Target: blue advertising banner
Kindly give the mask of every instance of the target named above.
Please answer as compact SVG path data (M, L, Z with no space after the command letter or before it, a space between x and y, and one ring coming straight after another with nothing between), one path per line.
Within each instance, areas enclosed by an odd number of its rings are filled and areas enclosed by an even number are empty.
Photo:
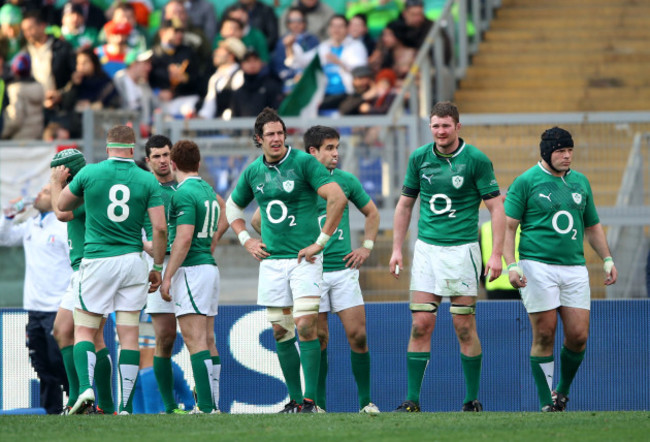
M650 410L650 338L648 331L650 300L592 301L590 336L585 359L571 388L569 410ZM279 411L289 399L277 358L271 329L264 310L256 306L221 306L215 325L216 339L222 362L220 408L226 413L267 413ZM478 331L482 342L483 362L479 398L486 411L537 411L538 402L529 362L531 327L522 304L516 301L480 301L477 310ZM372 364L372 399L382 411L391 411L405 399L407 386L406 351L410 329L410 314L407 303L367 304L368 339ZM452 325L447 303L442 303L432 341L431 360L426 372L421 397L422 411L460 411L465 391L457 340ZM26 313L21 310L0 310L0 410L38 407L38 380L30 366L25 341ZM349 346L339 319L331 314L327 403L327 412L358 412L356 387L351 370ZM193 385L189 355L179 335L172 360L180 367L186 385L177 388L182 400ZM110 320L104 334L113 358L117 362L117 346L113 324ZM562 340L562 326L558 325L555 353L555 383L559 375L559 356ZM152 383L142 382L146 396Z

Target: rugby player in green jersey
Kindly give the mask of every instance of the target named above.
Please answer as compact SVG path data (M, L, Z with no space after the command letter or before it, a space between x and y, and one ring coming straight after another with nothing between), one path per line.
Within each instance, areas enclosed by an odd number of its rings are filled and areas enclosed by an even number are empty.
M96 354L93 340L103 316L115 311L116 326L121 348L118 364L122 395L119 405L119 414L130 414L132 410L132 393L138 375L140 355L138 338L140 310L144 307L148 290L155 291L161 283L161 273L166 248L167 230L164 209L157 180L152 175L142 170L134 162L135 135L129 126L114 126L107 133L107 160L84 167L60 194L58 210L70 212L84 203L86 212L84 252L80 267L80 287L74 311L75 333L74 360L80 383L80 395L69 413L74 414L82 411L95 401L92 383ZM154 264L150 272L142 254L142 230L146 212L152 222Z
M533 337L530 355L530 362L538 394L541 411L547 412L565 411L568 400L569 388L584 357L589 328L590 294L589 276L585 263L583 239L585 235L591 246L604 261L605 285L615 284L617 277L617 271L612 259L604 232L596 210L589 181L584 175L571 169L574 143L571 134L564 129L553 127L542 134L540 144L541 161L514 180L508 191L505 204L506 224L504 251L511 284L519 290L531 323ZM563 324L564 340L560 355L560 378L554 392L552 388L554 367L553 349L558 318L558 312ZM519 262L515 262L515 234L520 224L521 228L519 248Z
M273 109L265 108L257 117L254 129L254 137L263 154L244 170L226 204L228 221L244 247L260 264L258 291L258 304L266 306L269 320L272 324L279 359L291 399L282 412L296 412L313 413L319 411L316 405L318 378L321 352L317 332L317 320L320 302L323 265L322 251L339 224L347 201L339 185L334 182L326 168L313 156L285 145L286 125ZM262 240L251 238L246 229L243 210L254 198L259 205L262 217ZM318 221L318 196L326 200L326 219L321 231ZM299 374L301 363L305 377L305 390L303 395ZM300 342L300 354L296 348L295 330L297 326Z
M380 410L370 400L370 358L367 341L365 310L362 294L359 284L359 268L369 256L378 232L380 219L378 210L358 179L353 174L337 169L340 134L334 128L322 126L313 126L306 131L303 137L305 150L316 157L329 171L335 182L339 184L347 198L361 211L365 218L364 240L361 247L352 250L349 220L349 207L345 208L342 219L333 236L324 249L322 294L318 321L318 335L321 346L321 360L317 400L317 404L321 409L326 409L326 381L328 368L327 347L329 339L328 312L337 313L344 327L351 350L351 364L358 390L359 406L361 413L378 414ZM318 202L319 214L319 222L322 226L326 218L326 201L321 198ZM260 233L261 216L259 209L254 214L252 225Z
M170 217L175 226L175 237L160 289L160 294L164 300L173 303L184 340L189 350L196 387L197 403L196 413L219 413L218 404L215 404L213 392L213 364L212 353L216 353L214 342L214 318L217 314L219 294L219 272L211 248L213 238L216 233L221 210L215 191L198 174L200 159L200 152L197 144L189 140L181 140L176 143L171 151L171 163L179 183L170 203Z
M73 351L74 341L74 324L73 315L76 295L79 291L79 268L83 255L85 228L85 206L81 205L73 211L67 211L63 212L58 209L58 202L61 192L86 163L83 154L76 149L65 149L54 156L51 163L52 168L50 177L52 206L58 220L67 223L68 239L70 250L70 260L73 271L69 287L63 297L54 323L53 334L61 350L70 387L68 401L61 414L67 415L77 400L79 393L79 379L75 368ZM112 362L109 350L106 347L103 334L105 317L95 335L94 342L96 352L95 377L98 396L95 412L99 414L113 414L115 410L112 394Z
M407 399L397 408L397 412L418 412L421 387L425 371L430 358L431 338L436 322L436 317L442 297L451 297L450 312L460 347L461 359L466 389L462 410L477 412L483 410L478 398L482 357L482 350L476 327L475 312L481 262L481 256L478 240L478 213L480 202L484 202L491 215L493 239L492 252L484 273L491 281L501 275L502 264L501 260L505 221L503 203L490 159L475 147L467 144L459 136L460 126L458 109L451 102L438 102L430 113L430 128L434 142L420 147L411 154L402 190L394 215L393 250L389 265L391 273L397 278L403 265L402 248L416 199L420 196L420 218L412 263L410 289L410 309L412 313L412 327L407 353L408 387Z

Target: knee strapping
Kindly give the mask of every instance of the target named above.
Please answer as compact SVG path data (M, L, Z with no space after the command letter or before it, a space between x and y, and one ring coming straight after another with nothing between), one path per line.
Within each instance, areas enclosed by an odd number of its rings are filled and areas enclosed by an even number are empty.
M116 325L133 326L139 326L140 311L126 312L128 311L117 311L115 314L115 321Z
M299 298L294 301L294 309L293 314L295 318L314 314L318 314L320 305L320 298L310 297L306 297L304 298Z
M94 315L86 313L80 311L75 309L73 313L74 323L77 326L82 326L95 329L99 329L102 319L102 315Z
M413 313L418 312L425 312L432 313L436 317L438 311L439 303L435 302L427 303L417 303L411 302L409 306L410 309Z
M271 307L267 307L267 318L271 324L275 324L283 328L286 332L277 342L284 342L290 340L295 337L295 326L293 316L291 313L287 314L283 313L283 308Z
M476 310L476 305L470 305L452 304L449 310L451 314L460 315L474 315Z

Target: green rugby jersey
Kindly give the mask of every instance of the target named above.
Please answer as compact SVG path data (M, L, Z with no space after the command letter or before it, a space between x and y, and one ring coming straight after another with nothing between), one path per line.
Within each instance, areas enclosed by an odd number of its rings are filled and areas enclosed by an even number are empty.
M190 248L181 266L193 266L205 264L217 265L211 251L211 244L214 233L217 228L220 211L220 207L215 193L211 186L204 181L198 176L190 176L180 183L172 197L170 206L171 222L174 226L174 232L179 225L194 225L194 232Z
M430 143L415 150L410 156L402 194L411 197L416 197L420 193L420 217L418 223L418 238L428 244L444 246L462 245L478 240L478 210L483 196L498 192L499 188L494 173L492 164L488 157L474 146L467 144L460 138L460 145L452 156L444 156L435 151L434 143Z
M262 235L267 251L271 255L266 259L283 259L296 258L299 251L315 242L320 232L318 221L318 198L317 189L323 185L332 182L329 172L316 158L309 154L289 147L285 156L279 162L267 163L262 155L250 164L241 175L231 197L235 204L245 208L254 198L260 207L262 222Z
M68 241L70 251L69 254L72 268L75 272L79 269L80 263L83 257L84 248L85 226L85 206L81 205L73 211L73 218L67 223Z
M78 197L83 197L86 211L84 258L104 258L142 251L142 229L147 208L162 206L158 182L152 174L139 168L132 159L113 157L96 164L90 164L81 169L69 185L71 192Z
M176 190L178 184L175 180L164 183L159 183L160 189L160 193L165 209L165 214L168 228L167 253L171 252L171 246L175 236L175 225L170 222L170 205L172 197ZM153 233L151 222L147 213L145 216L144 228L147 240L151 242Z
M571 170L562 177L556 177L543 167L540 162L515 179L506 194L505 211L507 216L519 220L521 224L521 236L518 250L520 259L529 259L556 265L585 265L583 238L585 228L599 223L599 218L596 210L590 185L586 177L581 173Z
M346 268L346 264L342 259L352 251L351 245L349 219L349 205L346 205L341 221L331 238L328 242L324 250L323 271L328 272L342 270ZM350 173L335 168L331 173L333 179L339 185L350 202L360 209L369 203L372 198L366 193L357 177ZM327 201L320 197L318 201L319 221L321 230L325 222Z

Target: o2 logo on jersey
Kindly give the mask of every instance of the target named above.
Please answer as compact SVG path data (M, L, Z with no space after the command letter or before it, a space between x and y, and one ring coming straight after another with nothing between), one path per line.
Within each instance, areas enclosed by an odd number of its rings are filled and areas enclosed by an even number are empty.
M295 217L294 215L289 215L287 206L280 200L273 200L267 204L266 211L267 219L274 224L278 224L286 220L286 219L290 219L289 227L296 226ZM272 209L277 206L280 211L279 217L275 217L272 213L278 211Z
M450 218L455 218L455 209L451 209L452 205L452 201L447 195L443 194L434 194L430 199L429 203L431 212L432 212L436 215L442 215L448 212ZM436 204L437 200L442 200L444 207L440 208L441 209L436 208ZM462 182L462 177L460 177L460 178Z
M554 230L563 235L573 231L571 238L573 240L577 240L577 229L573 228L574 224L574 220L572 215L568 211L562 210L555 213L552 219L552 225ZM560 219L566 218L566 227L560 227Z

